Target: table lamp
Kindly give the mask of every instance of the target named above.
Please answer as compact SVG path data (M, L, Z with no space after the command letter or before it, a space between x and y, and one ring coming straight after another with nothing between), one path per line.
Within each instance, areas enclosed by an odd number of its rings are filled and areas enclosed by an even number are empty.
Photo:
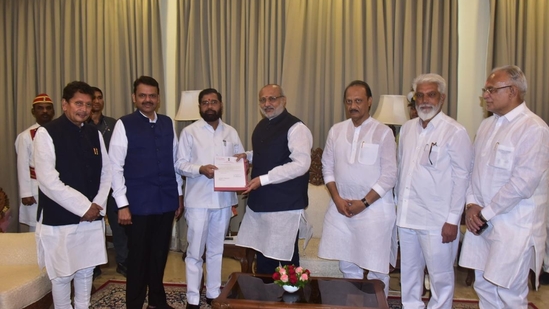
M193 121L197 120L201 118L198 105L199 105L198 98L199 94L201 90L188 90L186 91L182 91L180 103L178 111L175 117L175 120L180 121Z

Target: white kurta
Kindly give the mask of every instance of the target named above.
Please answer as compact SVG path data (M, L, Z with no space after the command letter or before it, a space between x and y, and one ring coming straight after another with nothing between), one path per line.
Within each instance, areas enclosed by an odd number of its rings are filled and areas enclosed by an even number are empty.
M46 267L50 279L68 276L81 269L107 263L107 257L104 232L104 220L89 222L84 221L77 224L58 226L45 225L38 221L36 231L38 262L40 267ZM56 166L56 154L52 138L44 128L39 128L34 141L35 153L36 173L40 188L44 194L69 211L80 217L85 214L93 202L102 207L101 215L105 215L107 198L111 183L111 170L109 158L100 132L98 130L102 156L102 168L99 191L92 201L88 200L85 196L78 191L64 184L60 179Z
M329 132L322 160L324 179L326 183L335 182L340 196L345 199L360 200L373 188L381 197L366 209L350 218L346 217L338 212L332 199L325 217L318 255L322 258L348 261L368 270L387 274L389 270L389 263L394 264L394 259L391 255L391 251L396 251L392 244L396 213L392 189L395 185L397 172L396 159L396 144L391 129L370 116L360 127L355 127L350 119L334 125Z
M38 200L38 183L35 179L31 178L30 171L30 167L34 168L33 145L33 141L31 133L32 130L36 130L40 125L37 122L19 134L15 142L15 147L17 155L17 168L20 198L33 196L37 202ZM29 205L23 205L20 199L19 216L19 222L28 225L32 227L36 226L37 210L37 204Z
M495 115L484 120L478 130L474 144L475 154L473 171L467 194L467 203L475 203L483 207L482 214L489 222L490 227L479 237L467 231L464 239L459 265L466 267L484 271L484 277L496 285L508 288L518 275L515 269L529 248L534 248L535 252L530 268L539 273L543 259L546 234L545 221L548 204L548 182L547 171L549 167L549 128L543 120L533 113L523 103L502 117Z

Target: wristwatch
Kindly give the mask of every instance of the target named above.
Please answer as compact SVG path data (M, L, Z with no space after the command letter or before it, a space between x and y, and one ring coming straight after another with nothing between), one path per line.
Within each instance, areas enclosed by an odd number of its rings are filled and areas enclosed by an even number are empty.
M369 207L371 205L367 202L366 198L362 198L361 201L365 206L365 208Z

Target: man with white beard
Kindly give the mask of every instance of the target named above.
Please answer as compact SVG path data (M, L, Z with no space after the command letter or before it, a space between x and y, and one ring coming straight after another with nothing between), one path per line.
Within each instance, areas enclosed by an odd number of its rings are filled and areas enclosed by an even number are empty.
M398 203L397 212L397 222L401 253L401 283L403 308L426 308L421 298L423 290L424 268L428 269L431 285L432 296L427 308L451 308L454 290L454 270L453 266L458 247L458 227L464 206L466 191L471 170L472 154L472 146L465 128L453 119L440 111L446 97L446 81L438 74L424 74L417 77L413 83L418 117L405 123L401 130L398 151L398 179L396 189Z

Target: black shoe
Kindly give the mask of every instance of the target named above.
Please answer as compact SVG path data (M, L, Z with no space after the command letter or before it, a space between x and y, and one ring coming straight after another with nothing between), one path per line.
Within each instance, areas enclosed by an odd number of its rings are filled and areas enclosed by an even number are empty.
M549 285L549 273L545 272L541 272L543 273L539 276L539 283L543 285Z
M212 302L212 301L215 299L211 298L206 297L206 303L211 306Z
M198 305L188 304L187 302L186 309L200 309L200 306Z
M102 272L99 266L96 266L93 271L93 279L91 280L94 280L102 274Z
M116 272L124 276L125 277L127 277L127 268L125 264L123 263L118 263L117 265Z

